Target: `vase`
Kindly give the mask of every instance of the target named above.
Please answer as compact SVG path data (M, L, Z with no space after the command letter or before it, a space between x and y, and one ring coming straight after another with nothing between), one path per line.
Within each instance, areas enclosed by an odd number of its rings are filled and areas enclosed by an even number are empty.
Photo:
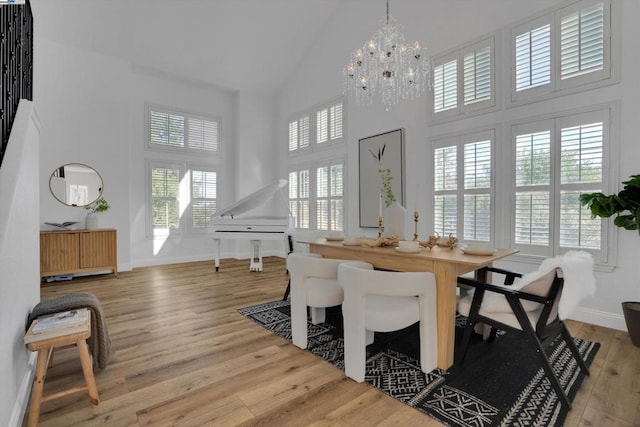
M98 228L98 215L95 213L89 213L86 215L85 224L85 228L89 230L93 230Z
M395 201L385 209L383 219L384 235L388 237L394 236L401 240L405 240L406 214L406 209L400 205L398 201Z
M623 313L627 327L627 328L632 344L640 348L640 302L633 302L622 302Z

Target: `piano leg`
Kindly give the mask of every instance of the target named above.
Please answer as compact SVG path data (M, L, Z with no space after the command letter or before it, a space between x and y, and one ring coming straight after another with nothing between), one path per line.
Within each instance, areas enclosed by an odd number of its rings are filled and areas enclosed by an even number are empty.
M253 250L253 254L251 260L250 267L250 271L262 271L263 269L262 259L261 252L261 240L250 240Z
M220 262L220 253L221 243L221 239L213 239L215 243L216 247L215 254L215 264L216 272L220 271L219 270Z

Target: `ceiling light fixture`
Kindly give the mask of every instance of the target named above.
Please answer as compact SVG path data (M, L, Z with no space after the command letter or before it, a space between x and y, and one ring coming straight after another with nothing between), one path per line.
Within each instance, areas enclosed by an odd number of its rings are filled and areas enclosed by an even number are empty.
M353 51L349 62L344 68L344 93L349 97L355 100L356 105L372 105L375 94L379 92L382 104L387 111L401 100L418 98L430 85L431 61L426 54L426 49L421 48L418 40L411 45L407 45L399 26L395 24L395 20L389 15L389 0L386 4L386 21L363 47Z

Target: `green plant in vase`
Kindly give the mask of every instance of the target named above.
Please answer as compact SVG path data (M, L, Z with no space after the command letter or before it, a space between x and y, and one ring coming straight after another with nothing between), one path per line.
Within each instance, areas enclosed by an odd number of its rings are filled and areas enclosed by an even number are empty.
M618 194L606 195L600 192L580 194L580 201L584 206L588 207L594 217L610 217L615 215L614 224L627 230L638 230L640 233L640 175L632 175L629 180L623 181L624 187Z
M386 207L388 207L396 200L392 190L392 182L393 178L391 174L391 170L388 168L382 168L382 161L386 145L387 144L383 144L382 147L379 147L376 154L374 151L370 150L369 151L372 155L378 164L378 173L381 178L381 192L383 195L384 202Z
M105 212L110 209L110 206L106 200L102 197L91 203L87 205L83 208L90 211L89 213L100 213Z

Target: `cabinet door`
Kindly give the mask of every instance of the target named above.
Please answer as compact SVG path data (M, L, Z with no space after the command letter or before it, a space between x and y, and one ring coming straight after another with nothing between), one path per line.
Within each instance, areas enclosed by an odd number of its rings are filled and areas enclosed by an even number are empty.
M84 232L80 233L80 268L84 269L88 268L105 267L110 268L117 265L116 252L116 232L113 230L106 230L104 231L98 231Z
M46 275L45 273L60 274L78 269L79 263L78 235L74 233L57 232L53 233L40 234L40 254L41 274Z

